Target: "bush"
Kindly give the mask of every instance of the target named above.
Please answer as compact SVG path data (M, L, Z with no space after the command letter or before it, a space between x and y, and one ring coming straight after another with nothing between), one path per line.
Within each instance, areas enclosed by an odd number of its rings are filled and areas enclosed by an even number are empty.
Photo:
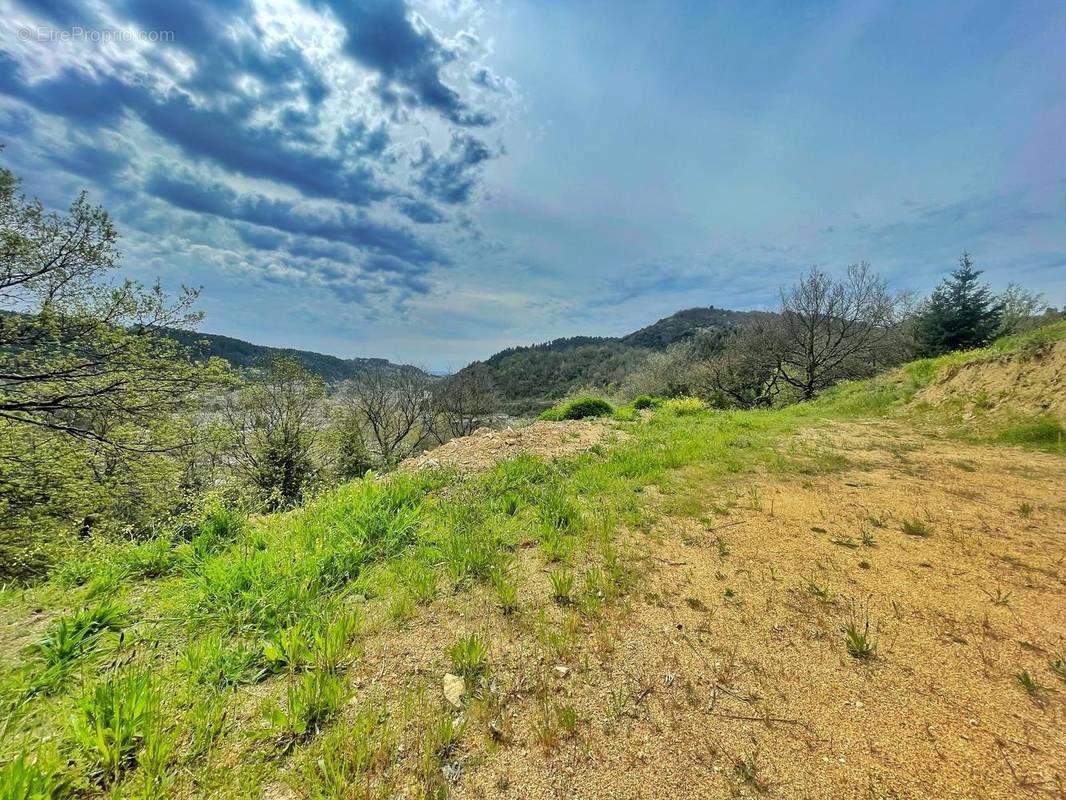
M664 401L661 406L662 409L677 416L682 416L698 414L707 408L703 401L698 398L692 397L683 397Z
M604 398L589 395L575 398L559 404L541 414L540 419L553 421L574 420L611 415L614 409Z
M632 402L632 408L639 410L654 408L658 408L663 402L662 398L646 394L641 394L634 398Z

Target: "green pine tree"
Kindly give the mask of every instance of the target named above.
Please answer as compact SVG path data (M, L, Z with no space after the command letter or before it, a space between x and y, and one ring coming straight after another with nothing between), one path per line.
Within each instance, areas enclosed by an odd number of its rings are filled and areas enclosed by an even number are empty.
M978 282L981 271L975 269L970 255L965 251L959 260L960 266L934 290L921 316L918 333L919 352L925 356L935 356L952 351L970 349L986 345L995 337L1002 313L1001 305L989 287Z

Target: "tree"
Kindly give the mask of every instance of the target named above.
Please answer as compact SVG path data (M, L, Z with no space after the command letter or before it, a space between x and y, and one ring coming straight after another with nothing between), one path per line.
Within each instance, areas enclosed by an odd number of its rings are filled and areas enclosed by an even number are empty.
M490 371L483 363L476 362L440 382L432 391L435 416L434 435L441 443L449 437L468 436L490 415L498 409L499 403Z
M407 368L392 369L381 368L371 370L350 385L341 395L341 402L365 419L371 448L386 468L390 468L412 453L431 435L433 419L430 385L427 376L418 370Z
M959 267L935 289L920 314L917 339L920 355L930 357L957 350L971 349L985 345L995 337L1003 315L1003 308L988 286L978 282L981 271L975 269L970 255L964 251L959 260Z
M709 361L706 374L706 388L699 394L707 399L717 399L709 396L716 393L729 404L745 408L770 407L784 386L779 362L775 354L776 336L776 320L770 317L746 323L726 340L723 353Z
M782 291L780 311L774 323L768 326L760 338L769 355L775 360L779 380L793 388L801 400L806 400L841 380L865 377L892 362L892 355L896 350L896 301L889 293L884 283L865 262L849 266L843 279L837 280L814 268L790 289Z
M106 283L103 278L115 267L117 234L105 210L89 205L83 192L63 216L45 211L39 200L28 200L18 193L20 181L8 170L0 167L0 418L131 450L152 450L167 446L151 433L153 423L196 402L198 392L223 378L223 363L195 364L183 347L165 335L164 328L194 324L201 317L191 309L198 292L186 288L175 302L167 298L158 285L146 290L136 282Z
M1010 283L1004 291L998 296L997 301L1001 309L1000 323L996 333L996 337L1029 331L1043 323L1041 317L1047 308L1042 295L1025 289L1017 283Z
M317 415L326 390L322 380L308 371L298 359L286 356L274 357L254 380L227 401L223 412L233 433L233 455L236 467L257 490L268 509L275 510L293 505L300 500L315 470L312 453L319 430Z

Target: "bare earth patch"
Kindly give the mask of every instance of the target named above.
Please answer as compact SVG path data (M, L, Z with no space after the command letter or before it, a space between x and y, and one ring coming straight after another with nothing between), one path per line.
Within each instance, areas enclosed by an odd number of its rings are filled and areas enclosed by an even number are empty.
M849 467L831 474L763 475L706 490L701 514L665 518L645 543L647 569L632 591L629 612L582 631L579 651L554 663L512 650L523 637L502 635L500 619L469 610L452 622L492 630L501 686L512 686L538 674L551 688L510 705L504 729L515 734L483 755L471 754L454 795L472 798L693 798L764 795L791 798L1001 798L1066 796L1066 686L1049 665L1066 652L1066 460L1053 456L925 439L882 421L867 424L836 424L808 436L848 457ZM535 734L548 702L575 708L579 721L573 733L546 743ZM865 660L848 654L843 628L849 621L866 630L877 651ZM1034 678L1032 693L1018 679L1023 672Z
M406 460L400 465L401 469L413 470L436 467L454 467L466 472L476 472L490 468L500 461L522 454L529 454L547 458L563 457L586 451L600 443L608 436L621 437L623 433L601 421L573 421L563 422L537 421L527 426L500 430L482 427L468 436L454 439L435 449Z
M1002 409L1015 413L1039 414L1044 413L1066 421L1066 340L1052 343L1045 352L1035 356L1018 352L992 356L969 363L948 368L915 398L934 407L962 400L973 406L996 410Z

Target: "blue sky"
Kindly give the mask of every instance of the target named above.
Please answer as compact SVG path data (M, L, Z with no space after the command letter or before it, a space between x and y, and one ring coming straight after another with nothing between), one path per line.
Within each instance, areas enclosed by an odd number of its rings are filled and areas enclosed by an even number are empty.
M622 334L682 308L701 304L744 309L772 306L778 287L814 264L832 272L866 259L896 287L928 291L966 248L997 289L1015 280L1066 306L1066 4L1059 2L654 3L443 0L201 0L185 3L150 0L0 0L0 138L4 160L46 204L63 208L81 187L111 210L122 232L123 273L147 281L202 286L203 329L264 343L450 368L506 347L572 334Z

